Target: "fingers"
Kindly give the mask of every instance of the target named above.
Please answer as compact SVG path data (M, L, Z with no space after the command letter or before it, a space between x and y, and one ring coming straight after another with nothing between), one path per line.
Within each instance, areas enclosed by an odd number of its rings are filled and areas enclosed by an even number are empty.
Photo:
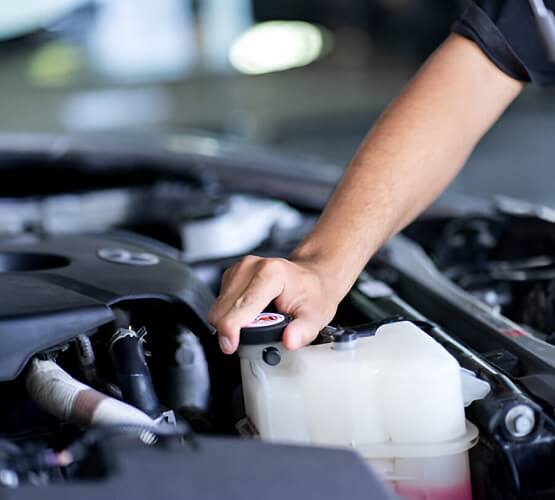
M256 267L260 263L261 258L249 255L245 257L225 271L222 277L222 280L219 299L229 295L243 291L252 278Z
M247 256L224 272L220 289L220 293L216 301L209 312L208 320L214 327L228 311L233 303L237 298L246 288L252 279L255 269L256 263L261 259L253 256Z
M308 344L314 340L324 325L320 325L320 322L315 318L306 317L302 316L298 316L289 324L285 330L281 341L288 350L295 350L303 346Z
M224 353L231 354L236 350L239 341L240 329L249 323L261 312L265 309L270 302L281 294L283 290L283 279L274 271L276 267L272 261L263 261L262 265L258 266L252 275L250 282L241 291L242 286L234 282L241 280L237 274L233 280L233 284L229 283L227 290L214 307L208 320L217 328L221 348Z
M231 354L237 349L241 328L247 325L273 301L279 312L295 317L285 330L282 341L287 349L294 350L311 342L326 323L334 317L336 305L330 291L330 287L325 285L320 274L312 267L283 259L247 256L224 273L220 295L209 313L209 322L216 328L221 348L224 353Z

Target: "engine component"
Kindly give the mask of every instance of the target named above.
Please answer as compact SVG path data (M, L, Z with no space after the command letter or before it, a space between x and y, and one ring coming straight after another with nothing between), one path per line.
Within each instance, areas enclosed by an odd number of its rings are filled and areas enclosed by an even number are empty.
M523 405L515 405L506 413L504 422L507 430L514 438L522 438L531 434L535 427L535 413L529 406Z
M240 345L241 366L246 413L262 439L340 446L352 446L381 470L386 477L393 481L401 476L413 481L400 480L394 485L399 493L406 494L407 488L422 492L437 490L462 493L461 498L466 498L470 488L466 451L476 443L478 431L465 417L460 368L455 359L438 343L412 323L404 321L388 322L376 328L372 325L357 330L326 330L327 335L323 342L292 352L285 351L278 342L269 343L261 335L259 345L254 345L254 332L248 337L249 343ZM267 363L268 349L280 351L280 363ZM453 473L444 476L445 466ZM250 326L249 333L257 328Z
M207 363L204 351L197 337L189 329L181 329L176 338L176 347L172 361L168 364L166 376L165 390L168 403L171 407L181 411L194 412L204 412L208 408L210 389L210 382Z
M317 216L339 174L304 169L304 164L241 154L235 147L206 151L204 141L183 148L182 137L163 139L155 146L116 138L101 150L80 138L48 138L48 152L31 138L4 138L3 161L5 173L0 202L0 346L0 374L3 408L0 412L0 484L15 486L18 481L3 459L11 455L30 459L19 478L21 497L33 496L29 484L54 484L33 494L62 498L69 491L64 483L86 495L129 496L133 484L141 495L173 498L178 487L193 488L195 497L274 495L281 484L291 486L281 497L334 491L335 498L353 497L354 479L345 475L354 466L345 452L327 463L320 450L302 450L230 439L202 439L202 452L185 461L177 440L148 448L119 436L120 431L140 435L145 426L108 431L100 426L84 432L44 413L20 390L35 357L54 359L67 373L103 394L120 398L114 384L118 377L107 348L116 329L144 325L149 331L147 360L162 407L177 410L177 424L185 416L197 432L232 433L235 422L244 415L239 388L239 358L222 354L204 319L213 298L182 264L185 255L136 234L116 233L93 236L90 231L130 230L196 253L194 259L213 291L218 289L223 269L238 255L255 247L260 256L287 256ZM334 322L308 350L346 358L377 337L370 327L367 338L354 326L398 316L411 321L447 349L468 372L462 372L463 387L467 382L477 391L463 391L467 418L480 429L480 442L470 450L474 499L553 498L555 457L554 393L555 353L554 279L555 229L553 213L513 203L495 207L447 199L419 220L407 232L434 261L420 259L395 242L370 264L371 274L383 282L353 290L340 306ZM380 461L385 474L414 478L415 493L398 477L397 493L419 497L426 486L442 488L443 497L469 497L467 483L457 480L466 474L466 455ZM267 325L240 334L243 347L259 349L252 376L266 376L267 385L290 368L291 355L278 344L285 322ZM348 398L350 384L360 385L361 373L340 379L327 372L310 386L315 394L340 392L346 403L309 417L327 423L338 413L360 414L360 397ZM270 207L279 199L295 204L295 213L305 222L291 228L277 228ZM60 454L48 472L36 467L35 455L79 450L69 468ZM302 455L299 481L275 481L276 469ZM215 460L223 464L219 492L199 493L194 484L210 485ZM304 390L305 365L282 400ZM186 481L179 487L165 471L177 465L188 473L172 477ZM240 200L246 216L231 217L233 200ZM415 403L403 415L409 422L422 409ZM120 323L114 313L118 308L130 313L127 322ZM210 374L210 395L203 361L205 353ZM343 432L344 422L336 419L334 432ZM361 498L368 497L369 487L364 484ZM60 237L61 233L89 236ZM286 415L289 407L275 410Z
M29 395L41 408L64 421L68 421L81 425L106 425L129 424L153 426L154 422L149 416L132 406L109 397L76 380L54 362L50 360L40 360L36 358L31 361L29 372L26 378L26 384Z
M425 314L431 319L449 330L449 334L433 325L425 329L459 359L462 365L474 371L490 383L492 390L484 399L476 402L469 409L469 416L484 432L480 435L486 446L503 456L503 461L494 464L474 462L480 466L479 475L485 479L485 484L475 483L481 493L480 498L488 498L500 480L507 482L507 491L515 492L515 498L553 496L553 482L551 477L540 474L536 466L538 459L547 467L555 464L553 445L555 441L555 422L552 417L552 394L551 387L554 347L537 339L524 329L489 308L445 279L418 246L403 237L398 237L386 246L387 252L373 262L395 276L396 290L403 300L391 291L389 296L366 301L364 307L372 320L396 313L412 319L423 320ZM500 349L515 357L519 364L509 378L485 360L496 361ZM536 401L544 400L548 410L544 410ZM474 352L465 347L462 342L472 345ZM484 460L484 452L478 450L480 460Z
M96 358L91 340L87 335L79 335L75 340L76 349L80 367L86 382L106 393L110 396L121 400L122 398L121 390L114 384L109 383L100 377L97 370L96 363Z
M439 345L412 323L398 322L386 324L378 328L375 336L359 338L355 335L349 335L349 340L310 346L295 352L287 352L277 343L268 345L262 338L259 345L241 345L240 352L247 413L263 438L340 445L347 443L365 446L393 439L396 443L427 442L435 443L460 437L466 433L460 372L457 362ZM269 346L281 351L282 363L271 367L263 361L264 351ZM346 398L360 406L355 414L350 414L350 404L339 404ZM378 407L387 418L385 425L376 412ZM335 423L338 419L345 423L344 429L338 429ZM366 424L356 432L358 419ZM403 418L408 414L413 415L410 424ZM280 408L288 408L287 414L281 413ZM292 385L288 387L283 386L289 379Z
M524 322L534 328L547 334L547 339L551 344L555 339L555 280L545 283L536 283L525 297L522 309L522 318Z
M159 401L154 388L150 371L145 359L143 346L146 330L138 333L130 328L119 328L110 340L109 351L117 377L119 387L122 392L123 399L153 418L159 417L161 413Z
M175 319L186 324L191 320L204 332L210 331L205 319L213 299L212 294L179 259L178 252L147 238L125 233L111 236L64 236L26 242L0 242L0 297L0 341L3 347L0 353L0 380L13 380L33 355L72 340L85 332L94 332L99 328L111 325L114 320L112 306L118 302L150 299L166 303L182 317ZM156 265L138 266L106 261L98 256L99 249L117 247L135 254L145 252L156 255L159 261Z
M86 380L89 382L93 381L97 376L95 362L96 358L94 352L91 340L85 335L79 335L76 339L77 352L80 365Z
M432 320L448 325L452 325L453 331L459 335L461 340L470 344L480 353L487 353L502 348L516 355L521 366L526 363L525 375L515 377L531 394L555 407L555 395L551 389L552 370L555 370L555 347L535 337L523 327L501 315L493 313L491 309L465 292L441 275L430 260L419 247L405 238L400 237L388 243L388 262L402 277L403 283L402 290L408 302ZM421 291L426 290L425 299Z
M201 260L241 255L252 250L262 243L269 235L273 227L277 225L289 228L297 226L301 224L302 219L299 213L282 202L237 195L230 198L227 212L209 219L204 218L188 221L183 225L182 233L187 261Z

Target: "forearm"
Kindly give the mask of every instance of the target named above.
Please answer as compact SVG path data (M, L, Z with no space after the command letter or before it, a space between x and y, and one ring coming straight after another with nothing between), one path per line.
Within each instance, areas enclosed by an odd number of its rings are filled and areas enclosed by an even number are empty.
M400 96L381 117L365 139L315 228L305 241L292 254L293 259L321 262L335 278L338 296L346 293L367 261L386 240L406 225L431 203L456 175L479 140L520 92L523 85L505 75L491 63L473 43L454 34L436 51Z
M521 84L509 78L494 66L473 43L453 35L436 52L399 97L384 114L368 135L311 234L301 243L288 260L247 256L224 273L220 295L210 312L209 321L217 328L222 350L230 354L237 348L241 328L272 302L278 310L294 318L283 334L282 343L289 349L295 349L312 341L320 330L333 318L338 303L348 290L369 258L389 237L408 223L440 193L458 172L477 142L521 90Z

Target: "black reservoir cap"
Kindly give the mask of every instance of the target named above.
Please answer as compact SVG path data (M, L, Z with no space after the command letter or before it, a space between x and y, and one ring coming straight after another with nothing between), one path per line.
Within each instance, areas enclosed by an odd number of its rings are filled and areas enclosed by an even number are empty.
M251 323L241 329L240 334L240 345L258 345L277 342L281 341L283 333L285 329L292 319L290 316L271 312L263 312L256 317Z

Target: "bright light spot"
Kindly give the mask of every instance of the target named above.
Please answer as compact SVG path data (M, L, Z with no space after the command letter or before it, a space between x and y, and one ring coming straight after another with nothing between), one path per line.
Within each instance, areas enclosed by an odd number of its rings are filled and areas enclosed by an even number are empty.
M272 21L256 25L244 33L235 41L230 50L229 57L231 64L237 71L247 74L262 74L290 69L307 65L314 61L322 54L324 46L324 37L321 29L308 23L299 21Z

